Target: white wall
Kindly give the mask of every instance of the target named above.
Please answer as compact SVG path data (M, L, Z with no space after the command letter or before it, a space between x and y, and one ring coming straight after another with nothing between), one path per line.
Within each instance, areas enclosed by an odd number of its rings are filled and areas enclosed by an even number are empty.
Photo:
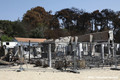
M13 48L19 43L15 42L4 42L2 43L4 47L5 45L6 47L7 48Z

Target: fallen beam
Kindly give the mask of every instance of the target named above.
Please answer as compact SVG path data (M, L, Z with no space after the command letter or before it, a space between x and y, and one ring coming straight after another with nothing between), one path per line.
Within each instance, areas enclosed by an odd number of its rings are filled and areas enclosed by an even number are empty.
M13 63L5 61L0 59L0 64L5 65L9 65L13 64Z

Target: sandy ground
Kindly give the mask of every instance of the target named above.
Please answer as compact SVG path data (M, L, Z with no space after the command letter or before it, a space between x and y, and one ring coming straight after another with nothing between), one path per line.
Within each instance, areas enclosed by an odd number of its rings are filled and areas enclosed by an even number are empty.
M17 72L17 71L19 68L19 66L15 66L11 67L9 66L5 68L4 67L0 67L0 80L120 80L120 71L110 70L110 67L99 68L86 69L78 70L80 71L79 75L78 73L64 72L59 71L51 68L47 68L33 67L33 65L25 65L22 67L26 70L25 71Z

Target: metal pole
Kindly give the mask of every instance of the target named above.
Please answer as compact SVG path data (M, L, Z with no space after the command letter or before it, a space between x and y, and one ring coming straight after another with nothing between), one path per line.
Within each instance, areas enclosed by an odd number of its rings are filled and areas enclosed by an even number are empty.
M51 44L49 44L49 67L52 67L51 56Z

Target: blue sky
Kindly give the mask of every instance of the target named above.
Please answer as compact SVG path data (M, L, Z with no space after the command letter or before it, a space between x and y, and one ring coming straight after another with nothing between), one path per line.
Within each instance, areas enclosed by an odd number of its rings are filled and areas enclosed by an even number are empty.
M52 10L53 14L57 11L58 11L65 8L70 8L74 7L79 9L83 9L88 12L91 12L98 9L98 10L107 9L105 8L111 9L115 11L120 11L120 0L0 0L0 20L9 20L14 21L18 19L18 18L21 19L22 19L23 15L27 12L26 11L31 9L32 8L37 7L35 6L40 6L44 7L46 11L48 11Z

